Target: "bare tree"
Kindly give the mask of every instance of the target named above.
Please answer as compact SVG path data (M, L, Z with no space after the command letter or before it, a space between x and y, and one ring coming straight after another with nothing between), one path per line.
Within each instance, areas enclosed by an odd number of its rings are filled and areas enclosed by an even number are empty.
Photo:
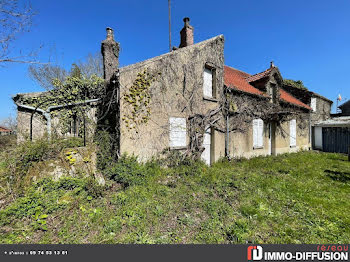
M44 64L42 65L30 65L28 69L30 78L36 82L43 88L46 90L51 90L54 88L52 80L57 79L63 82L66 77L67 77L68 73L65 69L57 65L48 64Z
M94 54L89 54L85 59L81 60L77 63L77 65L80 69L81 72L84 76L89 77L92 75L97 75L95 76L103 77L103 71L102 56L100 52L98 52Z
M13 131L16 131L17 127L17 123L16 118L15 118L11 115L6 118L2 119L0 122L0 126L6 127L7 128Z
M30 75L31 79L38 83L41 87L48 91L54 88L52 81L55 79L59 79L62 83L71 72L69 72L61 66L52 63L48 64L31 65L28 70ZM81 60L74 64L73 68L77 67L82 75L88 78L94 75L101 77L103 76L102 56L99 52L95 54L90 54L85 58Z
M32 19L35 14L29 2L24 4L17 0L0 0L0 44L1 48L0 53L0 63L8 62L31 63L38 63L34 60L35 54L33 51L24 55L20 53L16 55L11 55L11 45L21 33L28 32L30 31L32 24Z

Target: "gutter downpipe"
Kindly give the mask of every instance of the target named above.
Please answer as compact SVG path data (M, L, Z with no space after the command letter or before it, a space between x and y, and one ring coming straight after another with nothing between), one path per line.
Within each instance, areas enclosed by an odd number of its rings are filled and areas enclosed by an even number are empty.
M41 113L45 118L47 121L47 130L49 138L50 140L51 134L51 116L49 112L42 110L44 109L36 108L29 106L21 104L18 104L16 101L15 104L19 107Z
M230 156L229 155L229 107L227 103L228 102L227 97L228 93L230 92L226 86L224 85L225 98L226 112L226 126L225 143L225 155L228 160Z
M29 106L21 104L18 104L16 101L15 104L19 107L20 107L37 112L40 112L46 118L47 122L47 131L49 139L51 139L51 118L50 111L54 109L62 108L68 106L84 104L93 102L97 102L101 99L90 99L92 100L88 100L81 102L73 103L62 105L53 106L49 107L48 108L46 111L42 109Z
M226 144L225 146L226 158L229 159L229 116L227 112L226 119Z
M309 138L310 148L311 150L315 149L313 147L313 140L312 129L311 116L312 112L310 112L309 115Z

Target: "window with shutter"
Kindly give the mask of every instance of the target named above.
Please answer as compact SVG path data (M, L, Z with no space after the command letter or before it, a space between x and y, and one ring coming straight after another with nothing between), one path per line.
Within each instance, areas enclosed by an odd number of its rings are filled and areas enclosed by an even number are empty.
M314 112L316 111L317 107L316 108L317 104L317 99L315 98L311 98L311 107Z
M290 120L290 145L291 147L295 147L296 145L296 120L294 119L292 120Z
M263 146L263 126L264 128L263 120L261 119L257 119L253 120L253 147L256 148L262 148Z
M203 80L204 80L203 85L203 93L204 97L213 98L213 74L211 69L207 68L204 69Z
M258 147L263 147L263 125L264 127L263 122L263 120L259 119L258 124L259 128L258 129Z
M186 139L187 135L186 126L186 120L187 119L183 118L170 117L169 121L170 123L169 145L171 147L186 147L187 145Z

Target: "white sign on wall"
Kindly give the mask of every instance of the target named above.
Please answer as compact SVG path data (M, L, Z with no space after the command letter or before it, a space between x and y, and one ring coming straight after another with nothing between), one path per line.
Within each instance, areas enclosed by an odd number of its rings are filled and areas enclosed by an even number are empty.
M183 118L170 117L169 121L170 123L170 133L169 137L170 147L183 147L187 146L186 137L187 137L186 126L186 120L187 119Z

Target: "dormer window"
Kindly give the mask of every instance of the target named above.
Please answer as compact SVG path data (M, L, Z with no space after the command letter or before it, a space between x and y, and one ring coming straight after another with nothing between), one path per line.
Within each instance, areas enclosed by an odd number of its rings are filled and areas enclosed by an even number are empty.
M203 74L203 94L204 98L216 98L215 78L215 68L209 67L210 66L205 66Z

